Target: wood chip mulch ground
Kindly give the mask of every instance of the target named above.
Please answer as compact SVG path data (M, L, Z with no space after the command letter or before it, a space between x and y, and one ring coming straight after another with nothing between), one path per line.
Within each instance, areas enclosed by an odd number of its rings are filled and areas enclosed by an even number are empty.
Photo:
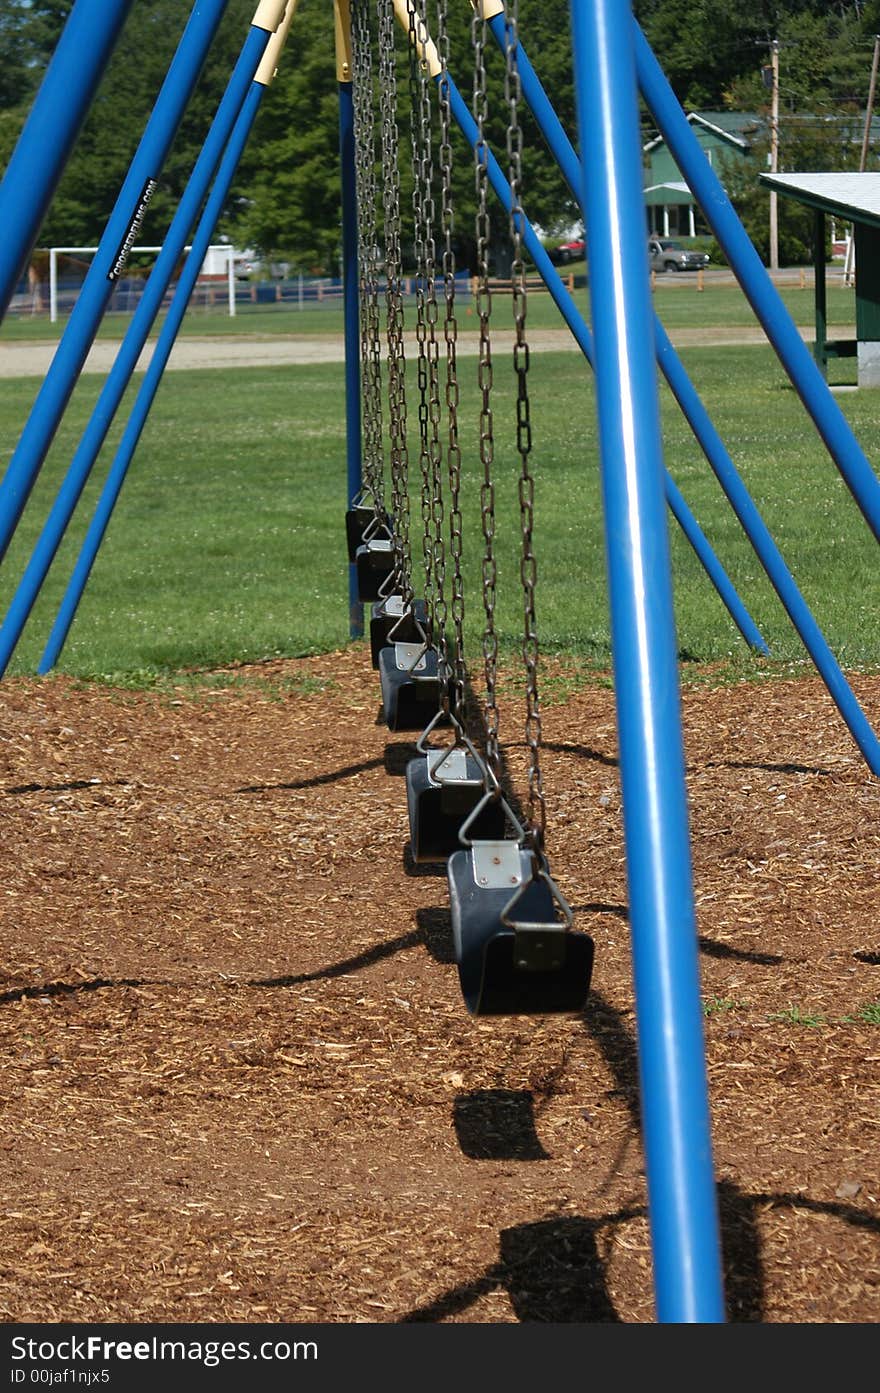
M0 1318L7 1321L648 1322L653 1316L613 697L591 686L544 712L553 873L597 946L592 1000L582 1016L472 1020L463 1009L452 955L445 874L410 864L403 773L413 737L390 734L380 721L377 678L358 646L336 655L241 669L211 686L137 694L55 680L6 680L0 692L1 905ZM875 1322L880 1316L880 1177L878 1173L880 792L818 679L686 689L685 723L709 1078L730 1319L755 1322ZM852 679L869 717L880 727L880 677ZM509 755L516 779L525 765L521 743Z

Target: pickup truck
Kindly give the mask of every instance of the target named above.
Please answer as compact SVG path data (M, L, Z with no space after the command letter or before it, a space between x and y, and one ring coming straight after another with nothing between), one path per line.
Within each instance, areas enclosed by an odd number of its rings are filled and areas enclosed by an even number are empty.
M686 248L678 241L669 239L651 238L648 243L649 257L649 265L652 270L663 272L667 271L676 272L697 270L708 265L710 259L707 253Z

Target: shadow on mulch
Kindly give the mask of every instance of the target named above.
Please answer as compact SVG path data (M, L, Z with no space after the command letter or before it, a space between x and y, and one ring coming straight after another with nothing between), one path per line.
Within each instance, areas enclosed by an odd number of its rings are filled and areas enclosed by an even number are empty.
M248 793L259 793L275 791L293 791L309 789L356 777L360 774L383 766L383 759L376 758L355 764L332 770L324 774L314 776L298 781L243 786L234 791L239 794Z
M755 761L725 760L721 761L706 761L704 768L725 768L745 770L755 770L772 773L789 774L807 774L830 777L832 773L830 769L819 766L808 766L790 762L784 763L770 763Z
M307 973L264 979L250 979L246 985L258 988L286 988L306 983L339 977L359 971L409 948L419 945L423 940L419 930L414 930L386 943L378 944L358 955Z
M608 1291L604 1265L596 1243L599 1232L645 1215L645 1209L634 1208L592 1220L577 1217L551 1218L499 1231L500 1261L474 1279L451 1288L401 1318L403 1322L435 1322L460 1315L492 1290L505 1289L517 1318L522 1322L613 1323L620 1321ZM769 1205L834 1216L854 1226L880 1233L880 1222L847 1204L818 1202L797 1194L777 1193L748 1194L727 1180L717 1186L725 1292L730 1322L757 1323L765 1318L765 1279L758 1225L759 1214ZM547 1157L535 1127L533 1094L506 1090L481 1090L455 1099L454 1126L463 1152L477 1159L538 1160ZM617 1084L615 1094L626 1103L635 1128L640 1127L636 1042L615 1008L594 991L583 1024L599 1046Z
M544 749L560 754L573 756L601 764L607 767L615 769L619 767L619 760L615 757L610 757L585 745L565 742L553 742L547 741L542 744Z
M740 1322L761 1322L765 1314L765 1284L757 1219L761 1211L769 1205L834 1216L853 1226L880 1233L880 1222L851 1205L835 1202L819 1202L798 1194L774 1193L747 1194L726 1180L717 1185L725 1286L730 1319ZM617 1085L616 1095L627 1104L635 1128L641 1127L637 1053L635 1040L615 1009L594 991L583 1023L600 1048Z
M397 743L389 742L385 747L383 761L385 772L391 777L401 777L405 776L407 764L413 759L417 758L419 753L414 742L406 741Z
M551 1159L537 1135L534 1111L534 1096L529 1090L481 1089L458 1095L453 1102L453 1126L463 1154L474 1159L538 1161Z
M774 1192L747 1194L729 1182L721 1181L717 1188L721 1225L725 1288L729 1320L737 1322L762 1322L765 1317L765 1280L757 1223L760 1212L768 1207L792 1210L835 1217L854 1227L880 1234L880 1221L845 1203L815 1201L801 1194Z
M107 781L90 779L79 779L57 784L30 783L9 787L1 791L7 796L22 795L45 792L58 793L87 790L98 791L108 787L119 786L129 786L130 781L122 778Z
M54 982L37 986L22 987L0 993L0 1005L19 1002L23 1000L55 997L87 992L91 992L106 988L122 987L137 988L149 985L167 985L167 983L144 979L111 979L97 978L76 983Z
M497 1289L506 1290L517 1319L522 1322L561 1323L619 1323L619 1318L607 1289L603 1264L597 1248L596 1235L604 1227L643 1215L639 1208L595 1221L574 1217L552 1217L502 1230L499 1235L499 1261L475 1279L447 1290L431 1302L406 1314L400 1323L440 1321L464 1312L483 1296Z
M782 963L786 960L782 955L738 949L728 944L718 943L700 934L698 941L700 951L713 958L749 962L759 965L774 966Z
M614 1094L624 1102L630 1113L634 1126L638 1129L641 1124L640 1112L637 1051L635 1038L622 1019L619 1011L593 989L584 1012L583 1022L585 1028L599 1048L616 1084Z
M409 877L421 878L430 877L446 879L447 872L446 863L415 863L412 854L411 845L408 841L403 848L402 861L404 874ZM417 916L422 911L418 910Z
M464 1313L479 1299L497 1289L506 1289L517 1319L522 1322L563 1323L616 1323L620 1321L609 1293L596 1237L603 1231L645 1216L646 1211L638 1206L593 1220L577 1217L549 1218L499 1231L499 1261L472 1280L449 1289L402 1317L401 1323L441 1321ZM730 1323L761 1323L765 1314L765 1286L761 1251L756 1224L756 1213L769 1204L833 1215L853 1224L878 1231L880 1223L847 1205L815 1203L797 1195L779 1194L747 1195L726 1181L718 1187L721 1223L725 1292Z
M420 935L426 949L435 961L444 965L451 965L455 963L455 957L452 933L451 914L450 909L443 907L423 907L416 910L416 919Z

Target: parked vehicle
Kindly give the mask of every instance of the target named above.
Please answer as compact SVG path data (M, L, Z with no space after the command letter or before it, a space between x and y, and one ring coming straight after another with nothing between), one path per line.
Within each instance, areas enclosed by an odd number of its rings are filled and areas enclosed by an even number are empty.
M548 253L553 264L565 264L583 259L585 255L585 243L583 239L575 239L564 242Z
M650 269L662 272L678 272L698 270L708 265L710 259L707 253L684 247L679 241L667 239L650 238L648 244Z

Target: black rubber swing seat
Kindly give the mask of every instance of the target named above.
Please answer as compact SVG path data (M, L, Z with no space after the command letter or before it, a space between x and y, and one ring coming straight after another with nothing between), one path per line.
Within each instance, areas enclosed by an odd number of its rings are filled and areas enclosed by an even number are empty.
M407 609L406 603L400 594L392 594L372 604L370 623L370 636L371 658L373 668L378 670L380 650L398 641L410 643L418 642L424 637L430 641L431 633L425 600L415 598L411 609Z
M348 556L349 562L355 562L358 548L366 544L365 533L375 524L385 529L390 529L390 518L386 511L377 511L373 504L359 503L346 510L345 522Z
M439 709L441 700L438 653L423 641L409 644L397 642L382 649L379 655L379 670L385 721L390 730L423 730Z
M412 859L417 863L441 862L463 846L458 834L461 826L485 796L484 771L476 760L461 747L448 752L442 749L430 750L427 755L412 759L406 767L406 785ZM486 808L472 821L469 831L475 840L503 839L507 819L502 804L495 800L486 802Z
M375 601L381 599L382 587L391 577L395 564L393 544L390 538L380 538L371 540L356 549L355 559L358 593L358 597L361 602Z
M454 946L462 994L471 1015L530 1015L581 1011L587 1001L592 971L594 946L591 938L558 922L556 902L547 880L533 877L533 856L513 841L485 841L451 854L447 866Z

